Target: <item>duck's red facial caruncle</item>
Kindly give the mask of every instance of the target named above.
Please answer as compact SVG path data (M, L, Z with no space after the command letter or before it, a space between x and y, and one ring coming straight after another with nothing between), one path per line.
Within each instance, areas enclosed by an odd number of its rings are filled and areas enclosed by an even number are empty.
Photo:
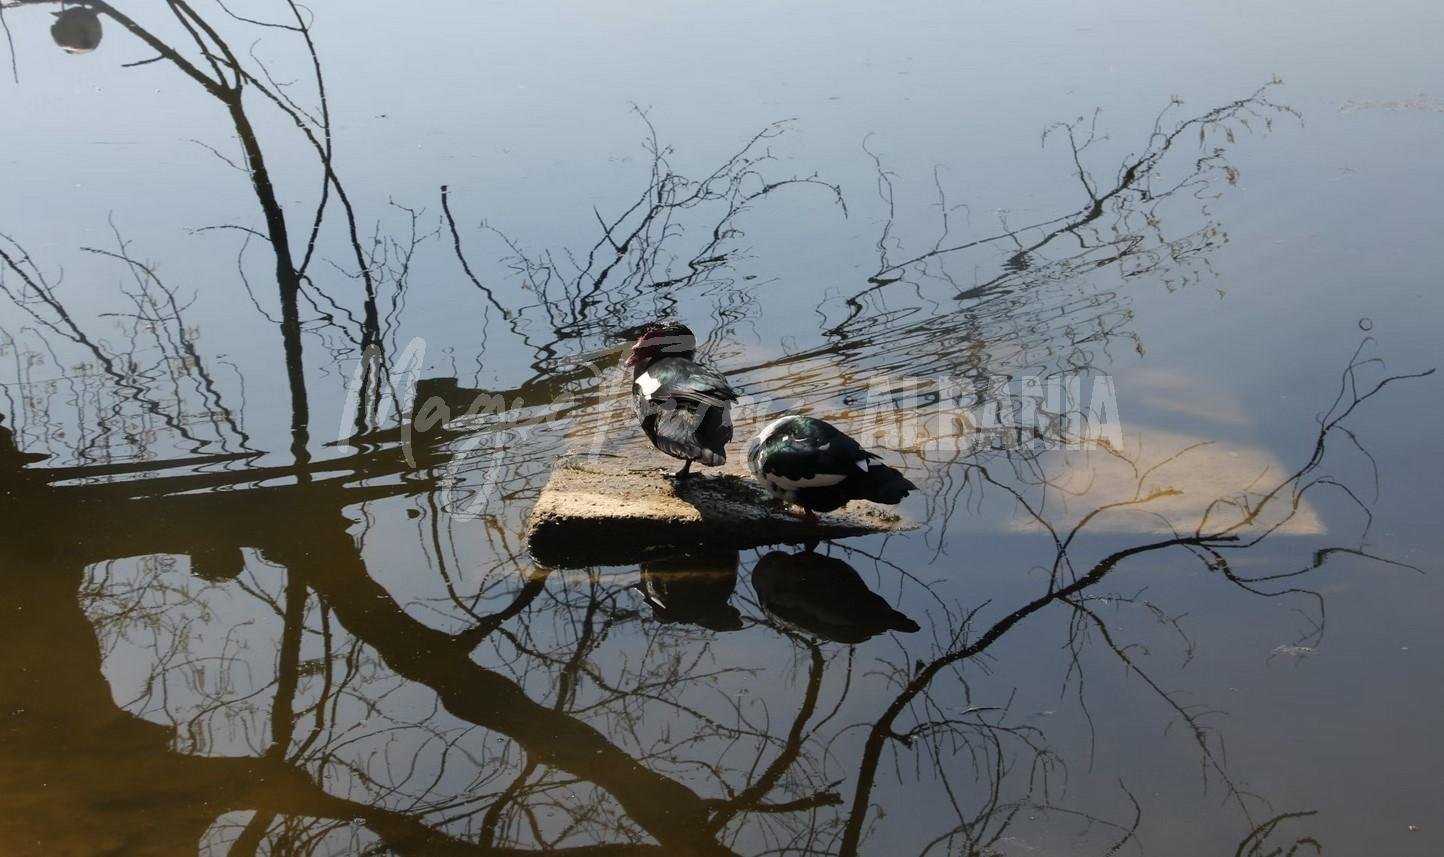
M695 353L696 347L695 336L686 326L675 322L659 322L648 326L633 345L624 365L631 367L647 364L653 360L663 356L689 357Z
M633 346L624 362L625 367L633 367L641 363L649 350L645 348L643 339L639 339Z

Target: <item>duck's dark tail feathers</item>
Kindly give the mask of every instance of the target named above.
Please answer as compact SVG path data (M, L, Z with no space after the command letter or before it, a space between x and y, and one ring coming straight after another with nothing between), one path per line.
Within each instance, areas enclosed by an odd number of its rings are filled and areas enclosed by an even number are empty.
M731 438L731 425L721 407L690 409L679 407L666 409L657 414L653 429L653 442L663 452L680 459L693 459L707 466L720 466L726 463L725 445Z
M847 481L852 489L852 499L861 499L894 506L912 491L917 490L917 486L895 469L874 460L865 474L861 473Z

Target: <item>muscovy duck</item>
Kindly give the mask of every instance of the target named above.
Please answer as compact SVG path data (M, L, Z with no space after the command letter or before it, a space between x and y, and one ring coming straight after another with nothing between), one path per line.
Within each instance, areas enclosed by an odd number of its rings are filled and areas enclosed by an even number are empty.
M806 416L787 415L768 424L748 446L748 465L755 478L776 497L803 508L808 521L816 520L816 512L831 512L856 499L891 505L896 504L917 487L897 470L882 463L878 456L865 450L854 440L826 421Z
M642 428L653 445L667 454L685 461L683 467L672 476L677 479L688 478L693 460L709 466L719 466L726 463L725 445L733 438L730 405L738 396L718 370L695 362L696 340L692 332L683 324L676 322L655 322L644 327L624 363L633 369L633 397Z

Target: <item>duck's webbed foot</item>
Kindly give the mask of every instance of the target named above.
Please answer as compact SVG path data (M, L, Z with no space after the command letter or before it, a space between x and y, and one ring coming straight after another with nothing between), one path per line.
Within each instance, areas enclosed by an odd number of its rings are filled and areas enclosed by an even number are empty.
M671 476L672 479L680 481L689 478L692 474L690 470L692 459L687 459L682 468L681 468Z

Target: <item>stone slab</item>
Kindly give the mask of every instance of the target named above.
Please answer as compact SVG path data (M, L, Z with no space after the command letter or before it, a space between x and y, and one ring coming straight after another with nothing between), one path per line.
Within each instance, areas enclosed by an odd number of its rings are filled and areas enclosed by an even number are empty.
M737 465L696 470L691 478L675 482L667 476L671 471L641 458L587 455L561 458L531 512L527 542L536 561L555 568L629 564L701 547L743 549L774 544L790 544L911 529L911 525L890 508L857 500L811 524L778 502Z

